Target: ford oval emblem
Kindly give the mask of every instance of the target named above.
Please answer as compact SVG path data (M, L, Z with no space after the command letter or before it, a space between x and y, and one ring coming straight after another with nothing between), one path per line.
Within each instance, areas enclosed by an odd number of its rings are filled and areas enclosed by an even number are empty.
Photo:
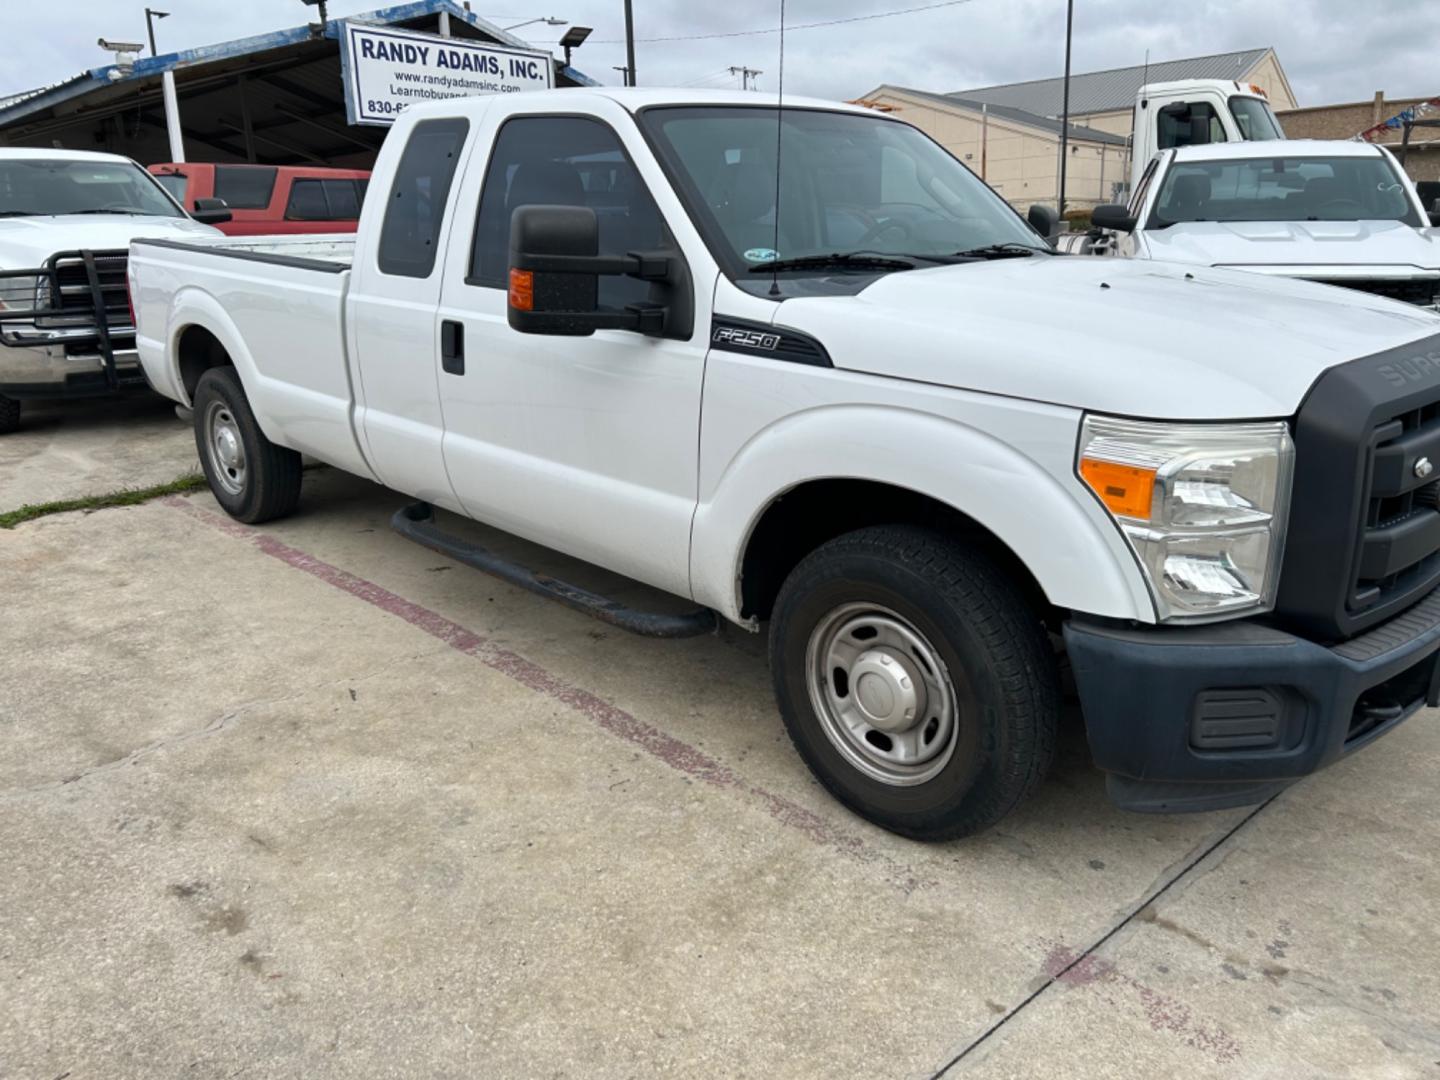
M1424 478L1429 476L1432 472L1434 467L1428 457L1420 457L1415 463L1413 468L1414 474L1418 478Z

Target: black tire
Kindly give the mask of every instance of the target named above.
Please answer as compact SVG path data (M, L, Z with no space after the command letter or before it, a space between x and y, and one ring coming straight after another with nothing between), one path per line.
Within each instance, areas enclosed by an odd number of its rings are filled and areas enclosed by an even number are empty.
M212 493L225 511L239 521L254 524L289 515L298 503L302 478L302 460L299 452L271 443L259 428L235 369L228 366L206 370L201 376L193 398L193 420L198 455ZM212 423L222 425L243 452L240 469L230 468L212 446Z
M15 432L19 428L21 412L21 402L0 394L0 434L9 434Z
M978 832L999 821L1038 787L1052 763L1061 696L1055 652L1034 605L990 557L934 531L913 526L880 526L855 531L824 544L804 559L785 580L771 616L770 659L778 705L796 750L822 784L844 804L877 826L917 840L947 840ZM822 719L827 687L842 702L850 690L845 669L830 670L825 635L844 611L859 638L870 610L885 613L877 617L916 632L943 664L934 680L954 687L947 722L949 753L920 746L919 754L935 753L931 763L914 766L905 786L868 774L864 745L879 735L882 750L889 737L877 729L846 740L844 725ZM922 648L903 658L913 671L931 670ZM936 720L925 721L928 705L921 708L919 738L929 735ZM811 663L815 666L819 707L811 693ZM863 699L859 675L850 713ZM808 655L812 634L817 635L817 653Z

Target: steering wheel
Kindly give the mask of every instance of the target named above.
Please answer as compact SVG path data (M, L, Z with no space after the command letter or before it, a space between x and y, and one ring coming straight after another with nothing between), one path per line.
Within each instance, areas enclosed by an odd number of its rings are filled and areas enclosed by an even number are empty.
M903 221L896 219L876 222L856 241L856 246L863 248L871 241L891 231L898 229L903 231L906 238L914 236L911 226Z

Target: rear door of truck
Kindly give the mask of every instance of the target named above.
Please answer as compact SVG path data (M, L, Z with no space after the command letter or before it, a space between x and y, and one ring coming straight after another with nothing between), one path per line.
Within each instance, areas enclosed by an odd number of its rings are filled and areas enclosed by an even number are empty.
M446 477L442 443L444 429L439 387L439 345L436 316L440 300L443 254L456 201L451 196L474 138L472 121L455 115L399 122L390 134L373 178L376 194L364 204L347 308L347 342L360 376L354 382L356 427L366 445L369 459L383 483L444 507L462 509ZM467 116L477 112L467 105Z

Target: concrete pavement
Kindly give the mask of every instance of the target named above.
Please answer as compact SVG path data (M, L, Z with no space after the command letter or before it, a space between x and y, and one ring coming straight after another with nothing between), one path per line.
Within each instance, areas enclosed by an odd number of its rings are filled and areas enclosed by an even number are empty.
M739 631L680 642L643 641L448 562L393 535L387 519L403 498L330 470L308 474L301 514L258 530L231 523L206 495L38 520L1 534L0 852L0 1076L610 1077L1435 1076L1440 1055L1436 954L1437 726L1431 713L1259 810L1176 818L1129 816L1109 807L1071 716L1058 769L1036 799L987 836L958 844L919 846L866 826L827 797L792 753L772 704L760 641ZM451 518L447 523L577 584L621 591L609 576ZM55 490L86 485L54 454L33 469Z

